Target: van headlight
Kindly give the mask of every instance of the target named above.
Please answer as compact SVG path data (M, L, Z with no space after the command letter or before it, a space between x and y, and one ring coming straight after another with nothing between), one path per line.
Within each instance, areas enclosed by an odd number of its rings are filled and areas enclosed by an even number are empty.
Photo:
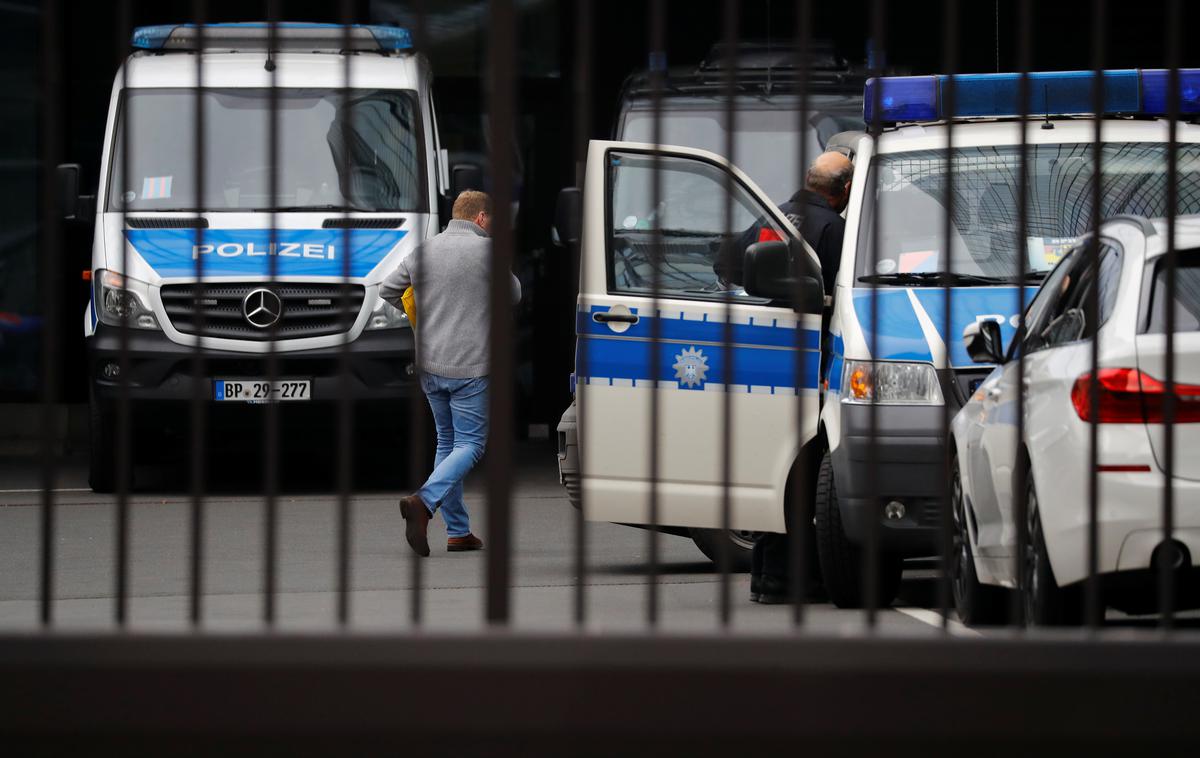
M368 321L365 329L385 329L404 328L410 325L406 314L401 310L396 308L382 299L378 299Z
M926 405L942 405L944 400L934 367L929 363L896 362L845 361L843 377L843 402L857 404Z
M150 329L158 329L159 325L148 304L150 285L144 282L130 278L116 272L101 269L97 271L94 278L95 286L94 294L98 319L103 323L113 326L119 326L124 323L133 328Z

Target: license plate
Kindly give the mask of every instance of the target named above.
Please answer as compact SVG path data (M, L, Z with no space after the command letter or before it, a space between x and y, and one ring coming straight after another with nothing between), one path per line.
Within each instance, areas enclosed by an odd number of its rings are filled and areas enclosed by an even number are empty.
M214 397L216 401L224 401L258 403L289 401L307 401L311 399L311 380L284 379L271 382L266 380L248 379L214 379Z

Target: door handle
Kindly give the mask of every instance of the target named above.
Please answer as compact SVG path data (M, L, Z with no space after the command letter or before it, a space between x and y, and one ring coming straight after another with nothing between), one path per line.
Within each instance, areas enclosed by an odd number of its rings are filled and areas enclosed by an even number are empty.
M604 312L598 312L593 314L593 320L598 323L615 323L636 324L639 320L639 316L632 314Z

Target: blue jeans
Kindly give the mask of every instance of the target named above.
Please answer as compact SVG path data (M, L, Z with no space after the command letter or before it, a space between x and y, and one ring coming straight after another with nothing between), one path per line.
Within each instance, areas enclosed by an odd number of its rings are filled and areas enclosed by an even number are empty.
M437 446L434 470L417 493L433 513L441 509L449 537L461 537L470 533L469 517L464 504L462 481L483 455L488 431L488 377L457 379L425 373L421 377L421 386L431 406L437 434Z

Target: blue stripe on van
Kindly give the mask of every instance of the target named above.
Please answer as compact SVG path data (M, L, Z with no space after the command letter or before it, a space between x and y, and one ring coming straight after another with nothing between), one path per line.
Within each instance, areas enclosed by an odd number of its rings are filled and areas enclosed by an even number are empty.
M908 297L906 289L877 289L878 326L875 330L877 344L872 345L872 308L871 289L857 288L852 291L855 314L864 335L868 351L874 348L876 360L932 361L932 356L916 314Z
M997 321L1000 325L1006 347L1016 332L1017 315L1020 311L1020 287L971 287L954 289L951 298L951 327L948 333L951 365L958 368L975 366L967 353L961 337L964 328L980 318ZM937 288L920 288L913 291L921 305L928 314L938 334L945 336L945 290ZM1025 301L1026 307L1036 291L1037 287L1027 287Z
M801 338L811 353L802 381L796 382L796 353L794 349L780 349L795 346L796 327L734 325L735 339L729 346L708 344L723 341L724 324L717 322L691 321L680 318L660 318L660 342L656 345L649 340L651 328L649 317L643 317L624 333L614 333L607 325L594 323L590 314L608 309L601 307L579 315L576 367L587 371L588 381L626 380L638 383L674 382L679 390L702 390L708 383L732 386L738 391L749 391L751 387L767 387L773 391L795 392L796 388L815 389L819 381L818 330L804 329ZM679 378L675 367L685 350L694 350L703 357L703 381L690 385Z
M198 242L198 229L131 229L125 231L127 240L155 271L163 277L192 277L195 273L197 246L203 259L203 274L210 276L267 277L270 272L270 260L276 260L276 276L308 276L341 277L343 273L344 244L348 236L350 252L349 276L356 278L366 276L386 257L407 234L406 230L339 229L205 229Z

